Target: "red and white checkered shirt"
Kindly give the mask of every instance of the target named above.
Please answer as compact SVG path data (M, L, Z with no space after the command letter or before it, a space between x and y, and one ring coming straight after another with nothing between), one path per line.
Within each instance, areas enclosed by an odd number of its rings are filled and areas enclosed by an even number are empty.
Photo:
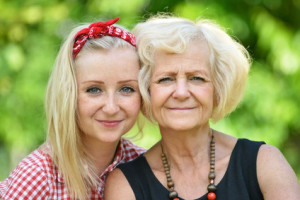
M17 167L12 171L8 178L0 182L0 199L8 200L19 199L32 199L36 200L41 199L59 199L64 200L71 199L65 185L62 177L57 168L53 163L49 155L45 153L42 149L37 149L21 161ZM146 150L135 145L129 140L122 138L119 144L117 152L113 162L112 162L100 176L100 185L96 190L90 189L89 195L89 199L103 199L104 189L104 184L107 176L117 165L134 159Z

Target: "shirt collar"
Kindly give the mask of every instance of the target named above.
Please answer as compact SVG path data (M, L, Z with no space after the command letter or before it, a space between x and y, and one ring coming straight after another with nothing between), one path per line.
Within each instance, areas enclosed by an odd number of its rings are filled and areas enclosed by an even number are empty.
M124 140L122 137L121 139L117 147L117 148L113 162L102 172L99 178L101 183L104 183L105 178L109 172L113 171L124 159L126 155L125 156L124 145Z
M124 140L122 137L120 141L118 144L114 159L112 163L103 171L99 177L100 179L100 183L104 184L105 177L106 177L108 173L112 171L123 161L126 156L125 153ZM53 163L52 167L54 179L61 183L64 183L63 177L56 166ZM50 157L50 155L46 154L47 158L49 161L49 163L52 163L52 161Z

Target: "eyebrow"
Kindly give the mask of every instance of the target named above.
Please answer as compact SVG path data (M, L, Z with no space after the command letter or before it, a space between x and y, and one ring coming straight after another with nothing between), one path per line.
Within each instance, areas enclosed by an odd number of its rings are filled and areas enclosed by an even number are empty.
M103 84L104 82L103 81L93 80L89 80L81 82L84 83L92 83L90 82L94 83Z
M194 70L188 71L184 74L199 74L197 73L201 74L208 75L208 71L206 70L201 69L199 70ZM174 72L175 71L168 72L170 71L162 71L156 74L155 75L155 76L166 75L177 75L178 73L178 71ZM151 74L154 75L154 74L155 73Z
M136 79L130 79L128 80L123 80L118 82L118 83L122 83L133 82L138 82L138 80Z
M92 83L103 84L104 82L103 81L95 80L89 80L81 82L84 83ZM122 80L117 83L120 83L135 82L138 82L138 80L136 79L130 79L126 80Z
M200 69L202 70L195 70L187 72L187 74L194 74L198 73L206 75L209 75L207 73L209 72L206 70Z

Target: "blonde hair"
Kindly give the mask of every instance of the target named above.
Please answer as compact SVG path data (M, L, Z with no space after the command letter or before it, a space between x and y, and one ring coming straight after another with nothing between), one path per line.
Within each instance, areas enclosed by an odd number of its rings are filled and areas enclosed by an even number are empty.
M187 19L170 16L161 16L157 15L144 22L138 24L134 27L133 32L136 36L138 48L138 52L141 62L141 68L139 76L140 89L143 100L143 111L146 117L152 121L154 120L151 110L151 106L149 88L152 70L155 65L154 55L158 50L170 53L183 53L186 49L188 45L192 45L192 41L197 40L204 41L208 46L210 55L209 59L213 85L215 89L215 100L216 102L211 119L215 122L232 112L237 106L243 95L250 66L250 57L247 51L243 46L233 39L218 25L208 20L200 20L196 23Z
M87 40L87 41L74 61L72 54L72 50L74 42L74 37L77 32L82 29L88 27L89 23L73 29L64 43L61 47L55 62L48 84L45 97L45 103L46 115L48 123L47 138L46 144L50 147L49 152L54 163L58 168L70 193L71 197L77 199L87 199L88 191L92 188L96 189L99 184L98 176L95 172L95 167L91 157L87 152L82 140L82 134L79 129L77 122L77 85L75 72L76 70L76 59L83 54L97 49L128 48L136 49L131 45L122 39L115 37L106 36L97 39Z

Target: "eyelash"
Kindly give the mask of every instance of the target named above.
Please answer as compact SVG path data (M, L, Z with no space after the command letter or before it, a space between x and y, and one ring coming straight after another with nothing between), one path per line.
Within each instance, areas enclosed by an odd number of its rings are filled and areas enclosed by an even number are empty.
M121 88L120 91L121 92L127 94L128 94L132 93L136 91L133 87L127 86L125 86ZM87 93L96 94L101 93L102 91L100 88L96 87L91 87L86 90Z
M127 86L123 86L125 87L122 87L120 91L128 94L131 93L135 92L136 91L133 87Z
M194 77L190 77L189 80L196 81L205 81L205 79L201 77L197 76L192 76ZM173 79L169 77L165 77L160 79L159 78L158 83L169 82L167 81L172 81Z
M159 78L158 83L159 83L171 81L173 80L169 77L165 77L160 79Z
M89 93L96 94L102 92L102 90L100 88L96 87L91 87L89 88L88 88L86 92ZM93 91L93 90L97 90L98 91Z
M205 81L205 79L201 77L197 76L193 76L195 77L191 77L190 80L201 81Z

